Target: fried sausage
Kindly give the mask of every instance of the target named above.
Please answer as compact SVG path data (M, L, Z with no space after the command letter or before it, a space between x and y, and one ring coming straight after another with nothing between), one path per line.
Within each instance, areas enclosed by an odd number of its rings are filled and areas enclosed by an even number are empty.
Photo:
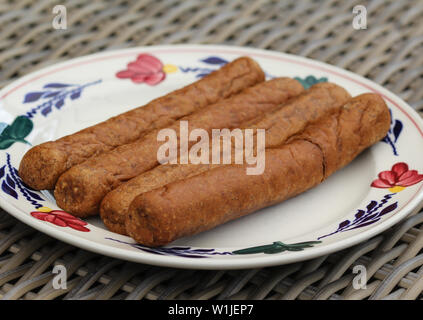
M278 203L316 186L337 170L348 164L363 150L384 137L390 127L390 116L388 108L382 98L375 94L365 94L354 98L336 113L324 118L317 123L309 125L303 132L290 138L284 146L266 150L265 169L263 175L245 175L246 165L228 165L215 168L190 178L178 181L137 196L131 204L125 221L127 233L139 243L149 246L158 246L167 244L178 238L193 235L268 206Z
M160 129L156 129L135 142L118 147L106 153L89 159L65 172L58 180L54 193L58 205L63 209L79 217L84 217L98 213L100 204L104 196L124 182L158 165L157 152L164 143L157 140ZM297 95L305 89L298 81L288 78L280 78L264 82L244 90L239 94L215 104L209 106L181 119L187 121L189 125L189 133L196 128L200 128L210 133L214 129L239 127L242 123L274 109L290 98ZM179 138L180 122L178 121L171 125L166 129L173 129Z
M135 141L151 130L167 126L176 120L192 113L204 107L217 102L238 93L244 89L264 81L264 74L260 67L253 59L246 57L241 57L226 65L200 80L152 101L146 105L126 112L103 122L57 140L44 143L30 149L23 158L20 164L19 175L26 184L36 190L53 189L59 176L71 167L80 163L91 157L103 153L121 145Z
M265 129L266 134L265 138L266 148L274 147L283 144L289 137L302 131L306 125L340 108L350 99L350 95L341 87L331 83L320 83L313 86L308 90L283 105L275 111L267 113L254 122L246 124L243 128L258 129ZM123 184L106 195L103 200L100 207L100 215L105 225L109 230L122 234L126 234L125 223L125 216L132 200L138 195L175 181L190 177L220 165L218 164L181 164L177 165L161 165L138 176Z

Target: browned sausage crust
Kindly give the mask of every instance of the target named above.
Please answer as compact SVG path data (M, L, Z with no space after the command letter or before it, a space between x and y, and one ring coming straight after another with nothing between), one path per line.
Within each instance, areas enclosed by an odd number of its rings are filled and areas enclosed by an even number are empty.
M331 174L349 163L363 150L384 137L390 126L390 115L387 107L382 98L374 94L366 94L355 97L338 112L322 119L318 123L308 126L304 132L291 138L284 146L266 150L266 165L263 175L245 175L246 165L228 165L215 168L195 176L169 184L165 186L142 194L136 197L131 204L126 219L126 231L139 243L150 246L164 245L178 238L199 233L267 206L273 205L313 187L320 183Z
M206 106L217 102L238 93L244 89L264 81L264 74L259 65L249 57L241 57L228 64L200 80L152 101L146 105L119 115L108 120L57 140L44 143L30 149L25 155L20 163L19 174L25 183L36 190L53 189L59 176L74 165L81 163L92 156L95 156L121 145L135 141L151 130L167 126L176 120L192 113Z
M320 83L315 85L300 95L292 99L273 112L268 113L258 119L253 123L248 124L243 128L258 128L265 129L266 133L266 148L277 146L282 144L291 136L299 133L310 123L340 108L350 99L350 95L341 87L331 83ZM179 165L161 165L138 176L123 184L106 195L103 200L100 207L100 215L105 225L109 230L122 234L126 234L125 223L125 217L130 204L135 197L140 194L179 180L198 174L218 165L200 164L181 164Z
M100 215L103 222L110 231L126 235L125 218L130 204L135 197L140 194L163 186L169 183L183 179L198 174L207 170L213 166L210 164L168 164L158 166L130 180L107 194L101 203L100 210Z
M151 132L142 138L132 143L120 146L106 153L89 159L65 172L58 180L54 192L58 205L63 209L80 217L98 214L100 203L106 194L124 182L158 165L157 152L163 142L157 141L160 128ZM189 132L196 128L201 128L210 134L212 129L231 128L238 127L243 123L275 108L292 97L297 95L304 90L298 81L288 78L280 78L264 82L244 90L239 94L217 103L209 106L181 119L189 122ZM178 121L168 127L168 129L173 129L179 137L180 122Z

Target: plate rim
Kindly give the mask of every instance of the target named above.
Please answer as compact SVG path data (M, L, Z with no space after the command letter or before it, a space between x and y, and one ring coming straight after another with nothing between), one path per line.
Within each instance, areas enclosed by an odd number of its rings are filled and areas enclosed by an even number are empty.
M301 251L283 254L252 256L251 255L236 259L203 259L149 254L139 251L127 250L123 248L114 247L88 239L84 239L75 234L61 231L54 226L35 219L29 215L25 215L5 198L1 196L5 201L0 201L0 206L7 212L25 224L52 237L83 249L104 255L133 262L149 264L158 266L188 269L241 269L272 266L285 264L307 260L338 251L362 242L384 231L401 221L423 203L423 185L420 185L416 193L398 212L364 231L324 245L320 245ZM330 72L343 77L350 81L357 82L371 91L378 93L401 110L413 123L423 137L423 120L413 108L397 95L373 81L367 78L336 66L306 57L269 50L238 46L218 45L178 44L174 45L143 46L100 52L71 59L51 65L30 73L12 82L0 90L0 102L8 95L31 81L37 80L44 75L48 75L53 70L61 70L69 68L76 63L87 63L93 58L131 55L143 50L156 50L152 53L158 53L159 49L172 50L179 48L205 52L215 49L220 53L251 55L258 57L280 56L286 59L301 61L306 65L316 68L316 64L321 70Z

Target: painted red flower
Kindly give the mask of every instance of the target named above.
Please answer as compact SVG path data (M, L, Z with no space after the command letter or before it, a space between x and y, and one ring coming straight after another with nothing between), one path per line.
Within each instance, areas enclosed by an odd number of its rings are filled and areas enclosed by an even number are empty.
M165 79L166 75L163 69L164 66L160 60L153 56L148 54L140 54L135 61L127 64L127 69L117 72L116 75L118 78L125 79L129 78L135 83L142 83L144 82L150 85L155 85L159 83Z
M69 227L79 231L85 232L89 232L91 230L85 227L87 223L78 218L73 216L66 212L59 210L53 210L47 207L43 207L38 209L40 211L36 211L29 213L34 217L40 220L49 222L61 227Z
M416 184L423 180L423 175L418 173L417 170L409 170L408 165L403 162L399 162L392 166L392 169L389 171L383 171L379 173L378 178L372 182L371 186L378 188L388 188L394 192L397 192L402 190L406 187Z

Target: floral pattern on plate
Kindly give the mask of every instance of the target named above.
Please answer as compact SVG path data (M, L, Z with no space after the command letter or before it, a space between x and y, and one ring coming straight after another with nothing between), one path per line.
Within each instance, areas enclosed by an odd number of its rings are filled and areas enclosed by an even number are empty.
M62 227L69 227L78 231L87 232L91 230L85 227L88 223L64 211L60 210L53 210L47 207L42 207L37 210L39 211L34 211L29 214L35 218L44 221L49 222L57 226Z
M346 220L340 223L337 230L326 235L318 237L319 240L337 233L368 226L380 220L385 215L397 209L398 205L397 201L391 204L389 202L395 194L402 191L407 187L417 184L423 180L423 175L419 174L416 170L410 170L407 164L403 162L400 162L393 165L390 171L383 171L378 174L378 178L371 183L371 187L388 189L391 193L384 195L380 201L372 200L369 202L365 209L358 209L353 220Z
M163 81L166 77L166 74L163 70L164 65L159 59L149 54L144 53L137 56L136 60L128 63L126 69L116 73L116 77L123 79L131 79L132 82L137 83L145 83L149 85L156 85Z
M371 186L377 188L385 188L394 193L399 192L408 187L418 183L423 180L423 175L418 173L417 170L409 170L408 165L403 162L399 162L392 166L391 170L387 171L383 171L378 174L378 178L372 182Z
M166 266L209 269L260 267L295 262L325 254L353 245L392 226L410 213L418 201L423 200L421 153L423 149L423 123L416 113L401 99L373 82L335 67L300 57L274 52L244 48L199 46L153 46L98 54L80 58L31 74L1 90L0 109L7 116L0 119L0 204L16 217L34 228L75 245L123 259ZM268 79L280 76L296 78L306 88L321 81L332 81L343 86L354 95L370 91L382 94L391 111L392 121L387 137L325 184L310 191L311 196L297 204L295 198L280 206L269 207L263 215L258 213L233 224L214 230L159 248L143 247L127 237L111 233L103 228L96 217L83 221L59 209L47 191L38 192L29 188L20 180L17 169L20 160L29 145L42 142L40 132L46 129L53 133L57 124L65 127L60 132L75 132L77 127L70 121L62 121L62 113L77 121L82 118L81 112L87 113L87 121L95 121L99 112L98 105L91 103L93 98L100 97L102 110L116 110L117 105L130 106L141 97L145 102L163 95L164 88L168 91L180 88L210 73L239 56L251 56L262 66ZM119 71L133 71L121 74L117 78ZM206 256L209 259L191 259ZM71 106L78 104L79 111ZM91 93L91 99L83 99Z

